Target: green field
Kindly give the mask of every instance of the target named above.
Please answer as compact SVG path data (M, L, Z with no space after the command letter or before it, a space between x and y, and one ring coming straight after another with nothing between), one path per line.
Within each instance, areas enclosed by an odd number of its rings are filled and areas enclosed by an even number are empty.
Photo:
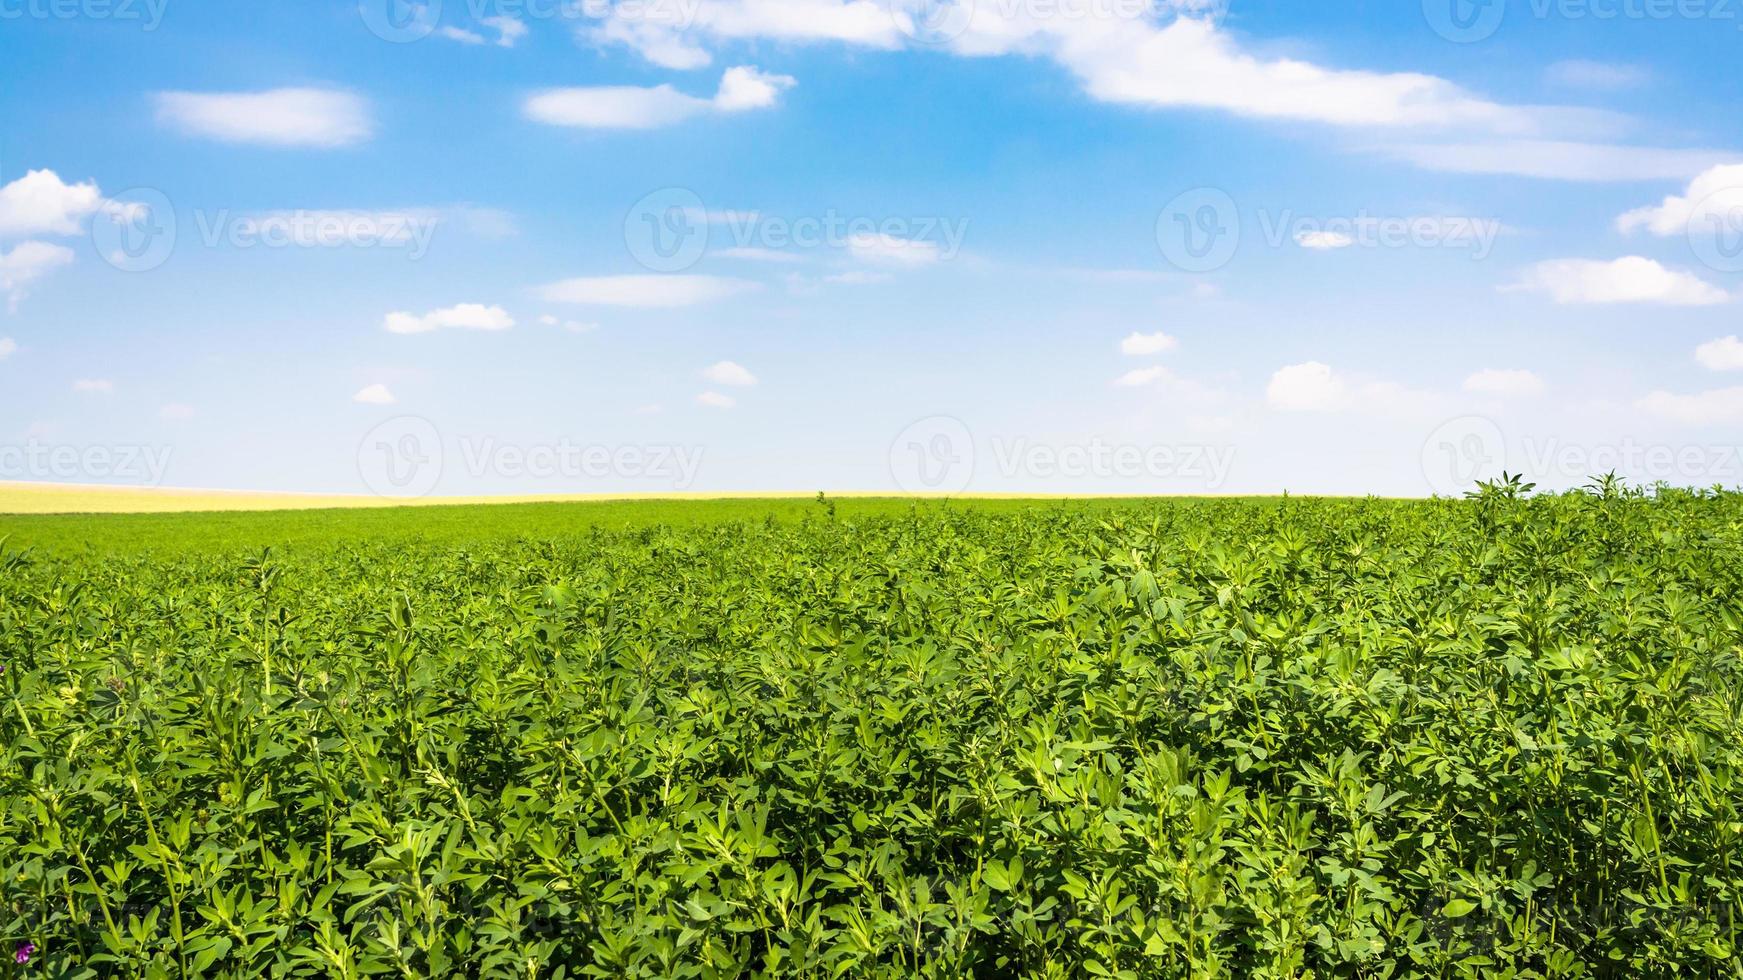
M0 516L0 941L37 947L27 966L0 958L0 976L1037 977L1739 976L1743 952L1743 495L1616 491L1532 497L1498 486L1476 500L736 501L520 505L197 515Z

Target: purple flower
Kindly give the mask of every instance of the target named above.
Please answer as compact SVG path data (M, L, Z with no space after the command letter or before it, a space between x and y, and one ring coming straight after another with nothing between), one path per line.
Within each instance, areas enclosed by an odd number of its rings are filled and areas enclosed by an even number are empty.
M14 955L15 962L20 965L27 964L38 948L32 943L26 942L19 946Z

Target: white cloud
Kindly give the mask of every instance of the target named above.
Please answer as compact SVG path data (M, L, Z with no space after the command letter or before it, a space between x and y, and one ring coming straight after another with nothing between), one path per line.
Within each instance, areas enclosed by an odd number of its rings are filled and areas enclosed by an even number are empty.
M1285 367L1275 372L1267 388L1267 400L1273 407L1286 411L1330 411L1345 407L1349 397L1348 388L1331 367L1319 362L1308 362Z
M824 283L848 285L874 285L892 281L893 277L886 273L861 270L855 270L846 272L830 274L823 277Z
M197 414L192 406L180 403L170 403L162 406L159 412L160 418L170 421L183 421L191 419Z
M796 80L790 76L761 73L756 67L740 66L730 68L725 72L714 100L714 107L725 113L772 107L778 103L781 92L796 85Z
M756 246L735 246L712 253L718 257L749 261L789 264L802 262L803 258L792 253Z
M524 22L513 16L504 15L479 18L481 24L496 31L498 35L496 43L500 47L511 48L528 34L528 28Z
M1556 303L1565 305L1643 303L1682 306L1716 305L1728 302L1731 297L1723 290L1687 272L1669 269L1650 259L1636 255L1609 261L1570 259L1545 261L1530 267L1516 284L1503 288L1507 290L1547 293Z
M588 321L565 320L548 314L540 317L539 321L541 325L552 327L560 327L571 333L587 333L598 329L599 323Z
M40 235L75 235L80 233L83 219L98 210L104 202L96 182L67 185L53 170L34 170L0 188L0 239Z
M1115 387L1152 389L1158 391L1165 397L1193 411L1195 416L1202 415L1204 409L1229 401L1229 395L1226 391L1190 378L1182 377L1159 364L1128 371L1111 382Z
M396 403L397 399L385 385L377 383L369 385L355 393L352 399L355 403L377 405L391 405Z
M1173 350L1179 345L1177 339L1161 331L1147 334L1134 332L1120 342L1121 353L1130 356L1148 356L1160 354Z
M0 289L7 297L9 310L15 311L27 294L27 286L57 269L74 262L74 253L66 247L37 241L25 241L15 246L9 251L0 251Z
M449 26L443 26L436 31L437 35L446 39L469 45L480 46L486 44L487 40L483 35L471 30Z
M721 361L705 369L701 373L704 379L720 385L747 387L758 385L758 380L749 370L733 361Z
M412 334L429 332L441 329L465 329L489 331L500 331L512 328L515 324L513 318L501 306L487 306L480 304L460 304L455 306L431 311L420 316L407 312L396 312L388 314L384 321L384 328L391 333Z
M860 261L887 266L914 267L931 264L939 260L941 253L939 245L933 242L902 238L887 234L859 233L849 237L847 245L849 252Z
M1135 369L1122 375L1114 381L1114 386L1125 387L1141 387L1171 378L1171 374L1165 367L1153 366L1148 368Z
M77 393L100 394L111 394L115 388L111 381L103 379L81 379L73 381L72 390Z
M1541 378L1529 370L1511 369L1485 369L1471 375L1464 380L1463 387L1466 391L1501 396L1530 396L1542 393L1546 387Z
M1734 334L1699 345L1696 350L1696 360L1706 369L1714 371L1730 371L1743 370L1743 342Z
M528 29L524 22L515 17L505 16L480 17L479 24L496 32L497 36L494 42L498 47L511 48L515 46L516 42L527 35ZM490 42L481 34L472 30L453 27L441 27L437 33L442 37L469 45L483 45Z
M1645 83L1651 79L1650 72L1637 66L1577 59L1571 59L1554 63L1545 70L1545 79L1553 84L1576 89L1614 91L1635 87Z
M0 338L0 360L4 360L17 351L17 343L11 338Z
M1327 68L1297 59L1260 57L1241 49L1232 36L1208 19L1181 17L1162 27L1140 18L1038 18L1031 13L1008 18L978 17L956 43L958 50L972 54L1045 52L1078 76L1091 96L1109 102L1160 107L1217 109L1244 116L1320 122L1340 126L1389 127L1473 127L1502 132L1527 132L1533 128L1535 113L1482 99L1444 79L1419 73L1385 73Z
M528 119L552 125L591 128L651 129L675 124L705 112L711 105L710 101L683 94L667 84L648 88L617 86L553 89L535 93L525 100L523 110Z
M1423 143L1380 147L1383 153L1429 170L1453 173L1520 176L1579 182L1621 182L1655 180L1684 180L1736 154L1708 150L1656 148L1549 139L1516 139L1475 142Z
M696 396L697 403L705 407L720 409L730 409L736 405L736 400L729 396L713 391L705 391Z
M597 26L584 32L595 43L623 44L636 50L651 63L671 69L688 70L706 66L713 58L695 40L701 36L717 41L768 39L796 42L834 41L883 49L899 48L903 39L889 8L878 0L709 0L691 5L626 4L612 6Z
M283 88L257 92L219 93L165 92L155 95L159 120L188 134L230 142L293 147L339 147L365 142L374 132L366 100L345 90L312 88Z
M1371 412L1395 412L1414 411L1431 406L1435 401L1429 394L1408 389L1395 383L1345 376L1324 363L1311 361L1285 367L1275 372L1267 387L1267 402L1275 409L1288 412L1335 412L1359 409Z
M1669 195L1657 206L1644 207L1625 213L1617 219L1617 229L1626 234L1643 228L1660 237L1687 234L1690 230L1705 231L1716 221L1723 228L1735 229L1740 226L1739 216L1743 216L1743 164L1731 164L1711 168L1692 179L1684 195Z
M1079 16L1063 16L1057 6L964 4L965 29L950 42L953 52L966 56L1043 55L1070 70L1093 97L1107 102L1164 107L1217 109L1256 117L1318 121L1339 125L1411 126L1471 123L1511 129L1528 129L1532 113L1482 100L1446 80L1427 75L1330 69L1296 59L1259 57L1246 51L1207 17L1181 16L1160 24L1149 5L1132 5L1130 14L1100 6ZM594 37L635 47L652 61L689 69L708 62L707 52L689 42L689 37L710 37L718 41L763 37L797 41L833 40L870 47L895 48L903 42L897 19L911 14L867 0L722 0L699 5L687 37L678 24L656 24L615 9ZM1171 4L1191 14L1199 4Z
M1103 102L1159 108L1216 110L1252 118L1313 122L1352 129L1409 131L1416 134L1409 145L1377 148L1435 169L1526 174L1575 180L1624 180L1688 176L1713 163L1711 152L1574 142L1612 136L1636 124L1620 114L1578 107L1510 105L1492 100L1432 74L1334 68L1295 58L1257 53L1217 22L1218 1L1176 0L1137 4L977 4L969 0L940 4L868 0L712 0L662 18L640 3L611 4L585 36L597 43L627 44L655 64L686 71L711 63L705 44L766 39L790 42L835 42L880 49L902 47L906 36L924 36L933 22L917 23L913 7L925 7L951 29L944 50L967 57L1008 55L1049 59L1075 76L1088 95ZM1573 64L1559 73L1595 83L1596 74Z
M1304 230L1296 233L1294 240L1300 247L1312 250L1333 250L1347 248L1354 244L1353 236L1345 233L1332 231L1310 231Z
M1657 391L1636 401L1635 405L1638 410L1665 420L1691 425L1733 424L1743 422L1743 387L1731 387L1686 395Z
M750 280L704 275L622 275L616 276L574 278L550 284L539 289L540 298L548 302L589 305L652 308L680 308L719 301L761 289L761 284Z
M523 104L523 113L531 120L552 125L587 128L650 129L673 125L709 112L732 113L776 105L779 92L797 83L789 76L764 74L753 67L743 66L726 70L717 94L711 99L689 95L664 84L652 87L612 86L549 89L528 95Z

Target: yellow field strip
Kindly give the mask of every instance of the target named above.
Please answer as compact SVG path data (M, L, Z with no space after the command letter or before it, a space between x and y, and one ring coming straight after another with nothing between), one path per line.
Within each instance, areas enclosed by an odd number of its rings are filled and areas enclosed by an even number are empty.
M64 514L210 512L494 504L642 500L803 499L815 496L815 492L671 493L472 496L463 497L385 498L371 495L319 494L167 488L145 488L0 481L0 514ZM992 495L957 495L982 499L1065 499L1063 495L996 494ZM913 496L892 492L830 492L830 497L859 498Z

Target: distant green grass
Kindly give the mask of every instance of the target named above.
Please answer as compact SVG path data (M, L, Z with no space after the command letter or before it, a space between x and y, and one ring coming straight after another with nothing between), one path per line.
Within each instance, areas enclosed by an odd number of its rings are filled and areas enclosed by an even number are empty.
M298 550L322 550L359 541L460 545L519 539L559 539L600 530L768 521L789 522L826 515L825 506L810 498L707 499L455 505L394 508L144 514L0 515L0 536L9 536L11 546L57 552L95 551L121 554L256 551L265 547ZM1115 512L1193 505L1189 499L1108 499L1079 501L999 499L830 498L840 519L864 519L956 509L991 514L1024 512L1047 508Z

